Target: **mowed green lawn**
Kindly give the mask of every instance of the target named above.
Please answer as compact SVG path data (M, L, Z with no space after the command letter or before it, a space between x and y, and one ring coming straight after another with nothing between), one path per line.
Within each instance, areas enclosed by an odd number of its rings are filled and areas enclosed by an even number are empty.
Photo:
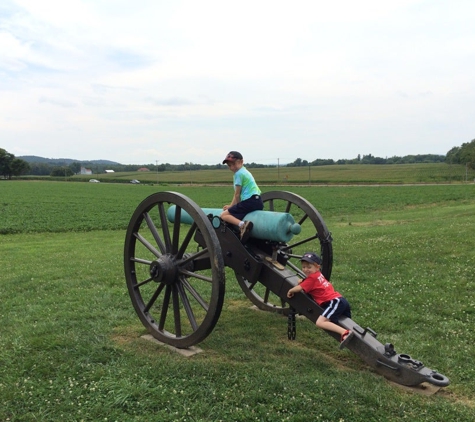
M255 311L240 289L231 270L227 270L225 305L217 326L200 347L205 351L189 359L141 338L145 331L132 307L123 276L123 245L127 223L140 200L159 190L174 190L185 194L203 207L219 207L231 200L232 187L167 187L163 186L50 182L0 181L0 265L1 325L0 348L0 421L352 421L420 421L473 420L475 381L474 359L475 285L475 184L423 186L273 187L264 190L290 190L310 200L322 215L333 236L334 260L332 283L351 301L354 321L377 332L381 343L392 342L398 353L406 353L450 378L451 384L431 395L402 388L382 378L348 350L340 351L335 341L305 320L297 320L297 340L287 340L287 319L274 314Z

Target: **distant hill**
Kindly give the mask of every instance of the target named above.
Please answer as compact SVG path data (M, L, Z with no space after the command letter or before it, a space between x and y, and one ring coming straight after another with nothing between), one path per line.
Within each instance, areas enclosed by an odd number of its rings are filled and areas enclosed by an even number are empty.
M120 165L120 163L108 160L82 160L66 158L48 158L36 156L20 156L16 157L23 160L29 163L43 163L53 165L69 165L74 162L78 162L82 164L87 164L110 165Z

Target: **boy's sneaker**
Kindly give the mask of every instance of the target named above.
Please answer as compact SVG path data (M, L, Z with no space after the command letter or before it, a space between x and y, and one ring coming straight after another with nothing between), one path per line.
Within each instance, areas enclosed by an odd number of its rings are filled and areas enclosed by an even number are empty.
M353 331L347 330L341 335L341 340L339 348L342 349L346 347L346 346L353 337L354 335Z
M250 231L251 231L253 227L253 223L250 221L245 221L243 225L240 228L240 238L242 243L246 243L250 236Z

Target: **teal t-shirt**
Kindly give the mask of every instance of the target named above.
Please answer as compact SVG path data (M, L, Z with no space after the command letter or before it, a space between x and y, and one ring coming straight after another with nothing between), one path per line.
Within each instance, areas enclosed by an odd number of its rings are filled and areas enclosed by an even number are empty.
M240 197L241 201L248 199L254 195L260 195L261 191L257 185L254 178L250 172L243 166L234 174L233 178L234 182L234 186L241 186L241 193Z

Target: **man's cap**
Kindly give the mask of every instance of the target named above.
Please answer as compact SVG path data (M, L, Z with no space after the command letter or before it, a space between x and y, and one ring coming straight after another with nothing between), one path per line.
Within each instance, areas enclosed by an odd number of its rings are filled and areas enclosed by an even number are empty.
M301 261L305 261L311 263L321 265L322 263L322 261L320 257L316 254L311 252L307 252L302 256Z
M229 161L235 161L239 159L243 160L243 156L239 152L235 151L230 151L226 156L222 163L223 164L224 164Z

